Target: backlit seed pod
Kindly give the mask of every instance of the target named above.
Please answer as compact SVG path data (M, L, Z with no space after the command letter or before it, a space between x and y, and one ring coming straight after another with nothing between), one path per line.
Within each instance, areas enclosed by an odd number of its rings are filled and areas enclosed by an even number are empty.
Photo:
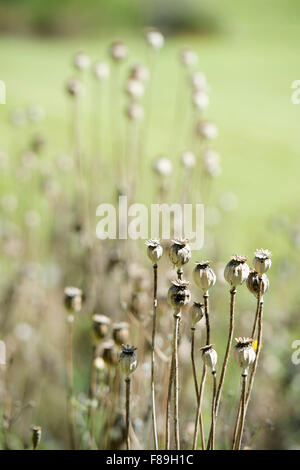
M216 276L214 272L210 266L210 261L203 261L199 262L196 262L196 266L194 269L193 274L193 278L196 285L204 292L208 291L211 287L213 287L216 281Z
M79 97L84 95L85 93L85 89L83 85L79 79L75 78L71 78L67 83L66 85L66 89L69 95L73 97Z
M79 51L74 55L73 62L74 67L79 70L84 70L89 68L91 63L90 57L85 53L83 51Z
M195 51L188 47L185 47L181 52L180 56L182 64L188 67L192 66L196 64L198 60L198 57Z
M121 353L119 357L119 363L120 369L125 376L127 377L136 370L138 364L138 360L135 351L137 348L133 346L126 345L122 345L121 349Z
M141 98L144 94L144 86L142 82L138 80L134 79L129 79L126 84L125 89L126 92L131 98L135 99L137 99Z
M164 38L160 31L154 28L148 28L146 32L146 40L150 47L151 46L154 50L158 50L162 48L164 44Z
M108 79L110 74L110 70L108 64L107 64L103 62L96 62L94 65L93 70L94 76L99 80L103 80Z
M224 272L224 276L225 280L229 283L231 287L236 287L243 284L248 277L250 269L247 263L247 257L238 255L233 255L232 258L226 266Z
M169 256L171 263L179 269L189 261L191 257L191 249L187 239L174 239L176 240L172 240L172 244L169 250Z
M129 53L128 47L121 41L117 40L112 43L110 47L110 54L114 61L115 60L117 62L121 61L127 58L127 57Z
M221 171L220 160L220 155L214 150L210 149L206 149L203 154L203 168L206 174L213 178L214 178L220 175Z
M129 327L128 323L124 322L119 322L121 323L115 323L112 325L113 331L113 338L116 344L120 346L127 343L129 338Z
M236 343L237 343L233 349L233 355L234 359L239 366L243 369L243 374L247 374L249 367L254 363L256 355L255 351L252 345L254 339L250 338L245 338L241 337L235 339Z
M78 312L81 310L82 306L82 292L79 288L69 286L64 289L64 302L66 309L70 312Z
M102 357L95 357L93 363L95 368L98 372L102 372L105 368L105 363Z
M181 155L181 162L183 166L187 169L191 169L195 167L196 163L196 158L193 152L189 151L184 151Z
M130 78L136 80L138 80L142 82L146 82L148 81L150 77L150 73L148 68L146 66L139 64L137 64L133 66L130 72Z
M107 366L113 367L117 366L118 362L118 351L113 341L110 340L102 344L102 357L104 361Z
M206 92L202 91L196 91L193 95L193 103L196 108L201 110L201 111L206 109L208 107L209 103L209 96Z
M201 121L197 126L197 134L204 139L209 140L215 140L218 136L218 130L215 124L211 122L203 121Z
M191 80L192 86L195 91L203 91L207 92L209 91L206 77L205 76L202 72L198 71L191 73Z
M190 302L191 298L191 294L189 288L188 290L189 283L188 281L180 280L173 280L171 286L168 291L168 295L167 296L169 305L173 307L175 310L179 310Z
M36 450L39 444L40 444L42 432L42 428L39 426L33 426L32 429L32 444L33 450Z
M147 250L147 254L149 258L152 262L153 264L157 264L157 263L162 256L163 254L163 249L158 239L151 239L146 242Z
M160 176L164 177L169 176L172 172L172 164L170 160L168 158L164 157L158 157L154 162L153 164L153 168L154 172Z
M204 315L204 305L198 302L193 302L193 305L190 307L189 312L189 316L192 329L203 317Z
M258 297L259 291L259 276L257 272L253 270L249 273L246 283L247 287L251 293L257 297ZM262 274L261 277L262 281L261 286L261 295L264 295L267 291L269 287L269 280L266 274Z
M144 108L138 103L133 102L128 104L126 111L127 117L132 121L139 121L143 120L145 114L144 112Z
M271 266L272 263L270 257L271 259L271 253L269 250L265 249L259 249L255 251L255 256L253 260L253 267L258 274L263 274L268 271Z
M110 318L104 315L94 314L92 318L93 322L93 331L96 339L99 340L103 339L106 335L107 335L109 326L111 322Z
M212 372L215 372L216 371L217 359L218 358L217 353L212 347L212 345L208 345L201 348L199 349L202 350L202 358L204 363L210 368Z

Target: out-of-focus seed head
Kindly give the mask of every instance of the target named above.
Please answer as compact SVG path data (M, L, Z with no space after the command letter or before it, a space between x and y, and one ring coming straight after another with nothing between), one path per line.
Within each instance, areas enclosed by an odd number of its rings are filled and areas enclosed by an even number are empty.
M200 261L202 262L197 262L195 263L196 265L193 272L193 278L195 283L204 293L210 289L212 287L213 287L216 281L216 276L214 272L210 266L210 261Z
M169 256L171 263L179 269L189 261L191 257L191 249L187 239L174 239L176 240L172 240L172 244L170 247L169 252Z
M215 140L218 136L218 130L215 124L211 122L205 121L201 121L197 126L197 134L202 138L206 140Z
M209 105L209 96L206 92L202 91L196 91L193 95L193 103L195 107L201 111L204 111Z
M163 248L161 245L159 240L157 239L151 239L146 242L147 250L147 254L149 258L152 262L153 264L157 264L157 263L162 256L163 254Z
M225 280L229 283L231 287L236 287L243 284L248 277L250 269L246 262L248 258L245 256L233 255L231 259L225 268L224 272L224 276Z
M129 79L126 84L125 89L126 93L133 99L137 99L141 98L144 94L144 87L143 83L139 80L135 79Z
M164 157L159 157L157 158L156 158L153 164L153 169L156 174L162 177L164 177L169 176L172 172L172 164L170 160L168 158Z
M144 108L138 103L132 102L127 106L126 110L126 114L128 118L132 121L136 121L137 122L143 120L145 115L144 110Z
M206 149L203 154L203 168L206 174L211 177L214 178L219 176L221 172L220 160L220 156L215 150L211 149Z
M69 95L73 97L80 97L84 96L85 92L85 89L82 83L78 78L74 77L69 80L66 85L66 89Z
M113 60L116 60L114 61L119 62L127 58L128 54L129 54L129 50L125 43L119 40L117 40L113 42L110 47L110 54Z
M247 375L249 367L254 363L256 355L255 351L252 345L254 339L244 337L235 338L236 343L237 343L233 349L233 355L234 359L239 366L243 370L243 374Z
M191 73L191 83L194 90L195 91L202 91L208 93L209 91L209 89L206 77L202 72L198 71Z
M199 349L202 351L202 358L204 363L211 369L212 373L215 373L216 371L217 359L218 358L217 353L212 347L213 345L209 344L211 345L207 345Z
M102 80L108 79L110 75L110 70L108 64L104 62L97 61L94 65L93 68L93 73L95 77L96 78L101 81Z
M20 127L26 124L27 122L27 115L25 110L21 108L18 108L14 109L11 115L11 122L14 126L19 127Z
M39 105L30 105L28 108L27 112L28 118L31 122L37 123L41 122L44 118L45 116L45 112L43 108Z
M95 369L99 372L101 372L105 370L105 363L103 358L101 357L95 357L94 360L94 365Z
M247 279L246 282L247 287L251 293L257 297L258 297L259 291L259 275L256 271L252 270L249 274ZM269 280L266 274L262 274L261 277L261 295L264 295L267 291L269 287Z
M94 314L92 318L93 322L93 330L96 340L100 340L104 338L107 335L109 326L111 322L110 318L104 315L96 314Z
M148 28L146 31L146 40L150 47L154 49L154 50L158 50L162 48L164 44L164 38L161 32L154 28Z
M117 366L118 362L118 351L113 341L109 340L111 341L107 341L102 344L102 357L106 365L110 367L114 367Z
M195 51L189 47L184 47L181 52L180 55L181 61L185 66L190 67L196 64L198 60L198 57Z
M113 338L115 342L118 346L120 346L127 343L129 338L129 324L126 322L118 322L120 323L115 323L112 325L113 331Z
M81 311L82 305L82 291L78 288L70 286L67 286L64 290L64 303L66 308L68 312L72 313Z
M42 428L39 426L33 426L32 429L32 444L33 450L36 450L40 443L41 439L42 432Z
M253 267L257 273L261 275L268 271L271 266L272 263L271 258L272 253L269 250L265 249L258 249L255 251L255 255L253 261Z
M135 64L131 69L130 74L130 78L134 80L137 80L142 82L146 82L148 81L150 77L150 73L148 68L144 65L140 64Z
M190 302L191 298L191 294L189 288L188 290L189 283L188 281L180 280L174 280L171 285L168 291L168 297L167 295L169 305L173 307L176 311L180 310L181 308L185 306Z
M182 165L187 169L191 169L195 167L196 163L196 158L193 152L187 150L182 153L180 158L181 160Z
M89 68L91 64L91 62L90 58L86 53L82 51L78 51L74 56L73 60L73 64L76 69L81 70L85 70Z
M193 328L194 328L197 323L203 318L204 314L204 305L201 303L197 302L193 302L193 305L190 307L189 312L189 316L192 329Z
M119 357L119 363L120 369L125 376L128 377L136 370L138 364L138 360L135 351L137 348L133 346L126 345L122 345L121 348L121 353Z

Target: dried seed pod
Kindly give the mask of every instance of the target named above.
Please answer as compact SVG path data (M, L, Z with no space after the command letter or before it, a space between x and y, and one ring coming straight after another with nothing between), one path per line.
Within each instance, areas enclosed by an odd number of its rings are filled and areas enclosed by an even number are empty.
M152 47L154 50L158 50L162 48L164 44L164 38L161 32L154 28L148 28L146 32L146 40L150 47Z
M255 351L252 345L254 339L250 338L241 337L239 338L235 338L236 343L237 343L233 349L233 355L234 359L239 366L243 369L243 374L247 375L249 367L254 363L256 355Z
M126 84L125 86L125 90L128 95L133 99L137 99L141 98L144 94L144 87L143 83L139 80L135 79L129 79Z
M39 444L40 444L42 432L42 428L39 426L33 426L32 429L32 444L33 450L36 450Z
M259 291L259 275L256 271L252 270L249 274L247 278L246 283L247 287L251 293L257 297L258 297ZM269 280L266 274L262 274L261 277L262 282L261 285L261 295L264 295L267 291L269 287Z
M181 52L180 55L181 61L185 66L190 67L196 64L198 60L198 57L195 51L189 47L184 47Z
M215 140L218 136L218 130L215 124L211 122L205 121L201 121L197 126L197 134L204 139L209 140Z
M233 255L231 259L225 268L224 273L224 277L227 282L233 287L237 287L238 285L242 285L248 277L250 269L247 263L247 256Z
M102 357L106 365L111 367L115 367L118 363L118 351L113 341L109 340L102 344Z
M193 328L194 328L197 323L203 318L204 314L204 305L201 303L197 302L193 302L193 305L190 307L189 312L189 316L192 329Z
M193 101L194 106L202 111L206 109L209 105L210 100L209 99L209 95L204 91L197 90L193 95L192 99Z
M253 260L253 266L256 272L261 275L268 271L271 266L272 262L270 258L271 258L271 253L269 250L265 249L259 249L255 251L255 256Z
M170 175L172 171L172 164L170 160L168 158L164 157L159 157L154 161L153 165L153 169L157 175L158 174L160 176L165 177Z
M127 106L126 110L126 114L128 118L132 121L139 121L143 120L145 115L144 110L144 108L138 103L132 102Z
M84 86L81 81L77 78L74 77L69 80L66 85L66 89L69 95L73 97L79 97L84 95L85 94L85 90Z
M113 331L112 335L115 342L118 346L120 346L127 343L129 338L129 326L127 322L118 322L120 323L115 323L112 325Z
M76 69L81 70L85 70L89 68L91 64L91 62L90 58L87 54L82 51L78 51L74 56L73 60L73 64Z
M206 149L203 154L203 168L206 174L211 177L214 178L220 175L221 171L220 160L220 155L214 150L210 149Z
M150 73L148 68L146 66L139 64L137 64L133 66L130 72L130 78L136 80L143 82L147 82L148 81L150 77Z
M94 365L95 369L99 372L102 372L105 368L105 363L103 358L101 357L95 357L94 360Z
M104 80L109 78L110 72L109 65L104 62L99 62L99 61L95 63L93 69L94 76L99 80Z
M126 345L122 345L121 348L121 353L119 357L119 365L121 370L123 374L127 377L136 370L138 364L138 360L135 351L137 348L133 346Z
M191 249L187 239L174 239L176 240L172 240L172 244L169 250L169 256L171 263L179 269L189 261L191 257Z
M110 54L113 60L115 60L117 62L121 61L127 58L127 57L129 53L128 47L121 41L119 40L117 40L113 42L110 47Z
M195 167L196 163L196 158L193 152L189 151L184 151L181 155L181 162L183 166L187 169L191 169Z
M204 292L208 291L209 288L213 287L216 281L216 276L214 272L210 266L210 261L202 261L200 262L195 262L196 266L193 272L193 278L196 285Z
M191 73L191 80L192 86L195 91L204 91L208 92L209 90L206 77L202 72L198 71Z
M212 373L215 373L216 369L217 359L218 358L217 353L212 347L214 345L210 344L199 349L202 351L202 358L204 362L212 371Z
M147 250L147 254L149 258L152 262L153 264L157 264L157 263L162 256L163 254L163 248L161 245L159 240L157 239L151 239L146 242Z
M78 312L81 310L82 306L82 292L79 288L69 286L64 289L64 302L65 306L69 313L70 312Z
M111 322L110 318L104 315L94 314L92 318L93 322L93 330L96 340L100 340L104 338L107 334L108 332L108 328Z
M171 287L169 288L167 298L168 298L168 302L175 310L179 310L190 302L191 298L191 294L189 288L188 290L189 283L188 281L180 280L173 280L172 283Z

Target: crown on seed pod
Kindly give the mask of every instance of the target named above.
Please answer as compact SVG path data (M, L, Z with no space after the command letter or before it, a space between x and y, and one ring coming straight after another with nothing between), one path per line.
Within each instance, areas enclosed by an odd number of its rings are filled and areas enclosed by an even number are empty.
M203 261L199 262L195 262L196 266L194 269L193 274L193 278L196 285L204 292L206 292L209 288L213 287L216 281L216 276L214 272L210 266L210 261Z
M268 271L271 266L272 263L271 258L272 253L267 249L258 249L255 251L255 255L253 261L253 266L256 272L261 275Z
M137 349L135 346L123 345L121 347L121 352L119 358L119 365L121 370L126 377L127 377L136 370L138 364L138 360L136 355L135 352Z
M233 287L243 284L248 277L250 268L246 262L248 258L245 256L237 255L233 255L231 259L225 268L224 273L224 277L227 282Z
M169 252L169 256L170 260L174 266L175 266L179 269L190 260L191 256L191 250L188 239L174 239L176 240L172 240L172 244L170 247Z
M147 250L147 254L149 258L152 262L154 264L156 264L162 256L163 254L163 249L160 243L160 239L151 239L146 242Z

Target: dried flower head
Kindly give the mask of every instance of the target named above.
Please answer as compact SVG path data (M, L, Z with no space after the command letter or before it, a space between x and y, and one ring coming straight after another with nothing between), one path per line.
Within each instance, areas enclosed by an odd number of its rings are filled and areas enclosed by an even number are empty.
M78 312L81 310L82 306L82 291L78 288L70 286L69 286L64 289L64 302L66 309L70 312Z
M39 444L40 444L42 432L42 428L39 426L33 426L32 429L32 444L33 450L36 450Z
M169 176L172 172L172 164L170 160L168 158L164 157L157 157L153 163L153 168L154 172L160 176L164 177Z
M187 169L191 169L195 167L196 163L196 158L193 152L186 150L188 151L184 151L181 155L181 162L183 166Z
M77 78L74 77L69 80L66 85L66 89L69 95L73 97L80 97L84 95L85 94L85 90L84 86L81 81Z
M190 307L189 312L189 316L192 329L193 328L194 328L197 323L203 318L204 314L204 305L201 303L197 302L193 302L193 305Z
M130 72L130 78L134 80L137 80L142 82L146 82L148 81L150 77L150 73L148 68L145 65L137 64L133 66Z
M98 62L95 63L93 69L94 76L99 80L103 80L108 79L110 74L110 70L108 65L107 63L98 61Z
M144 108L138 103L133 102L129 103L126 109L126 113L128 118L132 121L139 121L143 120L145 115L144 110Z
M146 40L150 47L151 47L155 50L158 50L162 48L164 44L164 38L161 32L155 28L148 28L146 31Z
M201 90L198 90L194 92L192 99L194 106L201 111L204 111L209 105L210 99L209 101L209 96L206 92Z
M112 325L113 331L113 338L115 342L118 346L121 346L122 344L126 344L129 338L129 324L126 322L118 322L120 323L115 323Z
M180 55L181 60L183 64L184 65L188 67L192 66L196 64L198 60L198 57L195 51L189 47L184 47L181 52Z
M90 58L86 53L82 51L78 51L74 56L73 60L73 64L76 69L81 70L85 70L89 68L91 64L91 62Z
M212 371L212 373L215 373L216 371L217 358L218 358L217 352L212 348L213 345L211 344L209 345L207 345L199 349L202 351L202 358L204 362Z
M245 256L233 255L231 259L225 268L224 273L224 277L227 282L233 287L237 287L238 285L242 285L247 278L248 277L250 268L246 262L248 258Z
M216 276L214 272L210 266L210 261L200 261L202 262L197 262L195 263L196 265L193 272L193 278L196 285L205 293L209 288L213 287L216 281Z
M152 262L153 264L157 264L157 263L162 256L163 254L163 248L160 243L160 240L156 239L151 239L146 242L147 250L147 254L149 258Z
M204 139L209 140L215 140L218 136L218 130L215 124L211 122L205 121L201 121L197 126L197 131L198 135Z
M118 351L113 341L111 340L104 342L102 345L102 357L106 365L111 367L115 367L118 363Z
M94 334L97 340L101 340L102 339L107 335L109 326L111 322L110 318L104 315L96 314L94 314L92 318L93 322L93 328Z
M137 99L141 98L144 94L144 87L143 83L139 80L135 79L129 79L126 84L125 86L125 90L128 95L133 99Z
M118 40L117 40L113 42L110 47L110 54L113 60L115 60L117 62L121 61L127 58L127 57L129 53L128 47L122 41Z
M254 363L256 355L253 346L252 347L253 339L251 338L244 337L235 338L236 343L237 343L233 349L233 356L236 362L243 370L243 375L247 375L249 367Z
M214 178L220 175L221 171L220 160L220 156L215 150L211 149L206 149L203 154L203 167L206 174L211 177Z
M253 261L253 266L256 272L261 275L262 274L269 270L269 267L270 269L272 263L271 258L272 253L269 250L265 249L258 249L255 251L255 255Z
M121 370L123 374L127 377L136 370L138 364L138 360L135 351L137 348L133 346L126 345L122 345L121 348L121 353L119 357L119 365Z
M191 250L188 239L174 239L176 240L172 240L172 244L170 247L169 252L169 256L171 263L179 269L189 261L191 257Z
M259 275L256 271L252 270L249 274L247 279L246 282L247 287L251 293L257 297L258 297L259 291L259 279L261 276L261 295L264 295L267 291L269 287L269 280L266 274L262 274L260 277Z
M207 92L209 91L206 77L202 72L198 71L191 73L191 80L192 86L195 91L203 91Z
M190 290L188 289L189 283L188 281L180 280L173 280L171 285L168 291L168 296L167 296L169 304L176 310L179 310L190 302L191 296Z

